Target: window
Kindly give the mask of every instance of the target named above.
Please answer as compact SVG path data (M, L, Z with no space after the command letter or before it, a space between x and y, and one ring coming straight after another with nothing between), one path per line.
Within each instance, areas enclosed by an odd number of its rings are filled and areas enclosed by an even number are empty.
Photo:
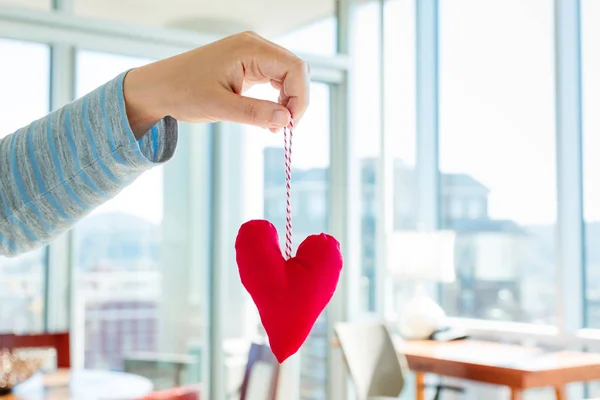
M458 220L462 218L463 216L463 203L464 202L459 199L449 200L450 207L450 211L448 216L449 220Z
M481 217L483 213L483 210L482 201L478 200L471 200L469 203L468 213L470 219L477 219Z
M0 107L2 114L0 121L0 138L11 133L48 113L49 107L49 70L50 51L47 45L0 39L0 54L7 55L11 59L11 63L0 63ZM46 259L46 249L44 248L13 258L0 257L0 332L32 332L44 330L45 297L46 275L45 271Z
M416 204L414 180L415 156L415 42L414 0L387 0L384 4L383 72L385 84L383 92L384 100L381 104L377 82L380 76L380 56L379 41L381 5L376 2L368 2L358 7L354 17L353 47L356 55L354 63L352 108L350 128L354 130L357 140L356 150L361 172L361 208L363 212L361 220L361 312L375 312L377 305L377 293L385 293L385 313L397 314L402 301L393 297L405 294L405 285L400 283L389 289L377 287L377 266L382 266L384 258L379 258L378 237L381 222L379 211L381 207L379 185L384 184L379 173L379 164L382 157L380 135L382 127L385 132L389 162L387 166L390 177L386 191L391 197L393 215L387 217L393 219L393 230L414 229ZM379 110L382 106L385 118L381 121ZM373 79L363 79L366 75Z
M556 283L554 233L556 218L556 182L554 94L553 10L552 2L546 0L508 1L447 0L440 2L440 109L439 150L441 177L442 207L455 201L478 202L487 206L476 220L463 213L459 218L442 218L441 227L457 231L457 253L471 255L456 259L457 282L443 286L442 304L448 314L454 316L551 324L555 323L555 287ZM506 21L510 21L510 29L506 29Z
M328 85L314 82L311 86L311 105L304 117L293 139L292 170L292 185L293 239L294 251L303 240L309 235L328 231L328 185L330 121L330 89ZM245 181L249 187L264 187L263 193L248 190L248 213L245 219L262 218L269 220L276 226L283 249L285 234L285 186L283 142L282 134L273 135L267 131L251 127L244 127L245 136L252 139L245 140L246 148ZM327 371L327 333L328 319L326 310L318 319L304 346L301 349L300 400L326 399ZM247 93L250 96L275 100L277 94L268 87L258 86ZM255 318L254 330L244 332L240 331L237 336L249 342L256 333L259 321ZM253 303L247 297L245 309L252 309L256 313Z
M177 0L173 2L155 2L148 8L145 0L133 0L125 2L117 0L98 1L94 0L74 0L75 12L82 16L128 23L141 26L187 30L220 36L250 30L255 31L296 51L313 54L332 54L336 52L336 25L334 1L286 2L270 0L265 2L231 0L218 2ZM235 9L235 18L230 12Z
M84 362L86 368L123 370L125 356L134 351L158 351L157 343L161 276L159 265L163 212L163 171L161 166L147 172L113 199L96 209L75 227L75 293L76 303L81 309L77 314L84 318L75 322L85 330L85 353ZM150 61L116 55L86 51L79 51L77 55L77 73L76 78L77 98L112 79L125 70L144 64Z
M600 180L597 150L600 146L600 119L597 112L600 102L600 51L595 44L600 31L598 25L600 18L600 3L593 1L583 0L581 4L582 34L583 111L583 198L585 229L585 305L586 310L585 315L586 327L593 328L600 328L600 253L599 249L600 237Z

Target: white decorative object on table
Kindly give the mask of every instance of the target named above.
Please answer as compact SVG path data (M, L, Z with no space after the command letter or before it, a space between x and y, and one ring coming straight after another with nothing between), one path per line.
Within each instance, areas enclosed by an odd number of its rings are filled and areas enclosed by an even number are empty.
M401 335L408 339L426 339L435 331L446 327L446 313L428 294L423 284L428 281L435 282L453 282L455 278L454 255L456 233L452 231L432 231L428 232L416 231L396 231L388 235L387 250L387 262L388 272L395 281L411 281L415 283L415 290L412 298L403 308L399 322L399 330Z

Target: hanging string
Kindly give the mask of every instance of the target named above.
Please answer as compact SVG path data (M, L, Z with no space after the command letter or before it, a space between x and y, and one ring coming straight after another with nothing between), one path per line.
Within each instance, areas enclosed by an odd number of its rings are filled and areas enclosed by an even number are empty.
M284 154L285 164L286 186L286 216L285 235L286 239L285 248L285 259L287 260L292 257L292 223L291 200L291 161L292 147L293 125L293 120L288 127L284 128L283 132L284 140Z

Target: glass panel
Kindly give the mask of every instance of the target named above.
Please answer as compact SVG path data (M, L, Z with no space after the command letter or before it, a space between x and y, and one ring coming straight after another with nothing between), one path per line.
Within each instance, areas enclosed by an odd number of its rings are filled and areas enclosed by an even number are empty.
M159 167L147 172L113 199L98 208L76 226L75 233L75 299L78 306L76 326L85 328L85 350L84 363L86 368L118 370L123 370L127 353L135 351L157 351L158 309L161 276L159 266L159 249L161 241L163 169ZM76 79L77 97L80 97L116 76L124 70L144 64L150 61L117 55L85 51L77 53L77 70Z
M556 289L554 232L556 219L556 174L554 118L553 51L553 6L550 0L512 0L483 2L476 0L447 0L440 3L440 117L441 227L458 233L455 259L457 281L443 285L442 304L448 315L506 321L518 321L545 324L555 324L555 301ZM510 20L510 30L505 22Z
M328 231L329 201L329 148L331 120L330 91L329 85L314 83L311 86L311 107L302 123L299 134L294 137L293 180L293 201L296 205L294 213L294 249L309 235ZM318 319L301 351L300 400L323 400L327 398L327 382L328 320L327 311L324 311ZM284 203L278 200L280 195L274 192L265 197L265 217L274 222L276 226L284 228L284 219L270 214L267 210L284 209ZM284 194L284 186L278 183L274 188ZM277 169L273 168L273 175L277 174Z
M42 10L50 10L52 7L52 0L0 0L0 6L5 5L16 6L21 7L32 8Z
M584 320L584 327L594 329L600 329L600 293L598 289L600 282L600 254L597 249L600 238L600 209L597 205L600 194L600 184L596 175L598 167L594 150L600 143L600 136L596 131L600 126L600 120L596 114L595 109L600 99L600 53L594 44L594 38L599 34L599 28L597 22L600 18L600 3L588 0L581 0L581 7L582 71L583 107L583 140L582 144L583 168L583 197L585 232L584 252L585 270L584 305L585 309ZM600 381L596 380L588 383L586 396L591 398L600 396ZM598 349L590 348L590 352Z
M393 230L414 229L416 224L415 168L416 154L415 66L415 2L411 0L389 0L384 3L384 76L385 80L384 91L384 128L386 137L390 147L389 154L391 158L391 187L386 192L392 195ZM407 303L407 297L411 292L410 285L405 282L386 280L387 287L382 289L386 292L384 311L388 319L395 320L402 310L402 306ZM369 130L365 116L363 137L365 144L375 142ZM366 230L363 222L363 241L372 240L371 232ZM370 310L372 310L374 293L380 289L371 286L371 296ZM384 258L381 258L380 265L385 266ZM372 210L380 208L376 204ZM368 47L368 41L363 46ZM367 176L363 173L363 180Z
M279 41L297 51L322 54L331 54L336 52L336 35L335 2L331 0L326 1L312 0L305 2L284 2L272 0L243 2L236 0L228 0L217 2L206 0L190 2L186 0L177 0L169 2L153 2L149 8L145 0L132 0L124 2L119 0L98 1L94 0L75 0L75 11L80 15L97 19L117 21L141 26L180 29L218 35L225 35L247 30L253 30L273 40Z
M10 55L11 63L0 63L0 109L2 113L0 120L0 138L7 135L43 116L49 112L50 50L47 45L0 39L0 54ZM45 304L44 302L46 247L14 258L0 257L0 332L30 332L43 330Z
M350 128L357 137L356 148L361 178L361 255L361 276L358 295L353 292L352 296L359 295L360 312L374 312L376 305L376 270L378 215L377 211L380 207L377 184L380 153L381 105L379 88L377 84L380 74L380 35L381 23L379 18L381 5L377 2L370 2L357 7L352 17L353 34L351 40L351 45L355 55L353 67L352 84L355 95L350 98L352 111L350 115L351 121ZM388 25L386 35L392 30ZM394 55L399 54L394 47ZM370 79L363 79L368 75ZM394 20L394 26L398 25Z
M597 45L597 39L600 32L600 3L596 1L583 0L581 4L582 40L583 126L583 184L585 232L585 308L585 327L592 328L600 328L600 192L600 168L596 150L600 145L600 117L597 112L597 108L600 103L600 50Z
M311 83L311 105L293 138L292 182L293 237L294 253L299 244L309 235L328 231L328 179L330 123L330 90L328 85L317 83ZM282 134L273 135L261 129L245 126L246 164L244 182L248 182L246 187L264 187L262 191L249 191L245 198L247 219L256 218L264 218L276 225L283 249L285 234L285 195L283 141ZM324 312L317 321L305 344L300 351L300 399L325 399L327 380L327 329L328 323L327 312ZM247 95L276 101L277 95L270 87L258 86L250 90ZM254 310L255 322L250 324L254 329L244 338L248 343L261 331L255 307L248 297L246 309Z

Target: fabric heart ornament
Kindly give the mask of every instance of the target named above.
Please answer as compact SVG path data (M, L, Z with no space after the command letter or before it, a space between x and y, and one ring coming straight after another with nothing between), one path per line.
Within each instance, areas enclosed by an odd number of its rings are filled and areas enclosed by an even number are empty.
M242 284L249 293L257 307L273 353L280 363L297 352L306 339L317 319L331 299L337 286L343 263L339 242L331 235L321 234L308 236L298 247L295 257L286 259L282 253L276 228L267 220L252 220L242 225L235 242L236 259Z

